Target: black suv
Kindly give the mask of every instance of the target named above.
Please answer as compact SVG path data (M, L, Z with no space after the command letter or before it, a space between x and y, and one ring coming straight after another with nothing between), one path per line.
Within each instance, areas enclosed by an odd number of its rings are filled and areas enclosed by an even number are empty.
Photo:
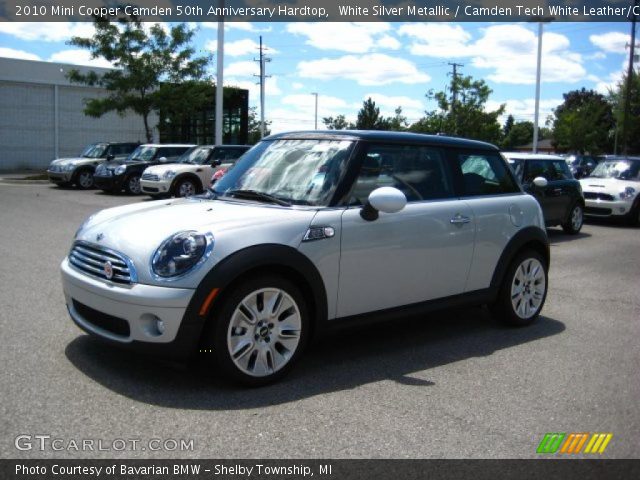
M188 144L146 144L139 146L124 162L109 161L104 163L97 168L94 177L95 185L102 190L108 192L119 192L123 190L130 194L141 194L140 180L142 173L148 166L175 162L182 154L196 145Z
M577 234L582 227L585 201L580 183L573 176L566 161L563 157L553 155L518 153L502 153L508 160L516 175L522 184L524 190L534 196L542 206L546 227L560 225L567 234Z

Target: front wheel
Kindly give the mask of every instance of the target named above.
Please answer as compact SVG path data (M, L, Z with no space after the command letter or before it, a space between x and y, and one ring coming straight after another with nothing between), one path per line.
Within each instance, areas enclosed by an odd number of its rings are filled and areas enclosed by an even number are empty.
M82 169L84 170L79 171L75 179L75 183L78 188L85 190L92 188L94 185L93 171L86 169Z
M584 214L583 207L579 204L575 204L572 209L570 215L568 219L562 226L565 233L573 235L578 234L581 229L583 225Z
M528 250L517 255L510 265L506 273L497 299L492 308L493 313L506 324L514 326L525 326L534 322L542 309L547 296L548 280L547 264L541 254L532 250Z
M229 296L224 300L214 316L215 327L212 341L217 365L225 376L234 381L249 386L260 386L273 382L285 375L297 360L303 350L308 336L309 326L308 310L303 296L295 285L278 275L247 280L234 289Z
M126 193L133 195L137 195L141 193L140 178L140 174L131 174L125 181L125 189Z
M198 189L194 181L190 179L184 179L179 181L175 188L175 197L189 197L198 193Z

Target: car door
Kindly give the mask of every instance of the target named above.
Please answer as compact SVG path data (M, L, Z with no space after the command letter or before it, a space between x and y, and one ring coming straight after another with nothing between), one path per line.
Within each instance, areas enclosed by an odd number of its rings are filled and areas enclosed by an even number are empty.
M557 223L561 217L563 191L561 185L558 185L554 168L551 162L547 160L542 160L532 159L527 161L525 165L523 185L526 191L534 196L538 201L542 208L546 224L553 225ZM548 183L546 187L539 187L533 184L533 180L538 177L542 177L546 179Z
M576 201L580 197L579 184L575 179L566 163L562 159L548 161L552 166L552 171L553 179L552 184L554 197L554 201L557 202L557 220L562 223L568 218L571 210Z
M455 197L451 174L443 150L434 147L415 145L374 145L367 146L359 160L360 168L349 195L349 207L342 213L340 270L337 309L337 317L343 317L401 306L463 293L472 256L475 226L471 209ZM404 209L392 214L380 213L375 221L364 220L360 214L370 192L382 186L391 186L402 190L408 201Z

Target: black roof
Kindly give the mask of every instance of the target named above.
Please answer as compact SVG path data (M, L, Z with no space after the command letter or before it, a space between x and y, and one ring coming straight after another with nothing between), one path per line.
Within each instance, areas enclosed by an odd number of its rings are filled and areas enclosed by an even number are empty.
M321 131L305 131L287 132L270 135L264 140L295 139L327 139L350 140L360 140L376 142L395 142L449 146L499 151L497 147L491 144L484 142L455 137L436 135L430 135L406 132L384 131L346 130L323 130Z

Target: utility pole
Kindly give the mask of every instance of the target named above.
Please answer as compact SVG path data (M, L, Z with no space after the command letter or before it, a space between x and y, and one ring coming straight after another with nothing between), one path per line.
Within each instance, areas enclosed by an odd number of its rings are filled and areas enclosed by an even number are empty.
M631 95L631 91L633 83L632 82L634 71L633 65L635 52L636 22L637 16L633 14L632 22L630 51L627 75L627 82L625 94L625 101L623 119L623 133L622 137L623 141L623 155L628 155L628 126ZM636 10L638 5L638 0L635 0L634 5Z
M319 93L315 92L310 93L315 96L315 112L314 129L317 130L318 128L318 94Z
M449 133L456 135L457 133L457 126L455 114L455 109L457 101L458 86L457 79L458 74L457 69L458 67L462 67L465 65L458 63L452 62L454 63L448 63L448 65L452 66L452 72L451 74L452 78L451 87L452 93L451 114L453 121L454 131Z
M266 67L266 63L272 60L264 55L265 46L263 48L262 37L261 35L259 38L259 59L255 59L253 60L259 62L260 72L259 76L260 92L260 125L261 139L265 134L265 79L270 77L265 75Z
M533 153L538 153L539 124L538 126L539 118L540 90L541 84L541 69L542 51L543 29L543 23L553 21L556 17L542 17L538 16L533 18L532 21L538 21L538 34L537 57L536 82L535 95L534 120L534 126L532 148Z
M223 145L223 88L224 52L224 16L220 15L217 27L217 72L216 87L215 110L215 145ZM224 8L224 0L219 0L219 6Z

